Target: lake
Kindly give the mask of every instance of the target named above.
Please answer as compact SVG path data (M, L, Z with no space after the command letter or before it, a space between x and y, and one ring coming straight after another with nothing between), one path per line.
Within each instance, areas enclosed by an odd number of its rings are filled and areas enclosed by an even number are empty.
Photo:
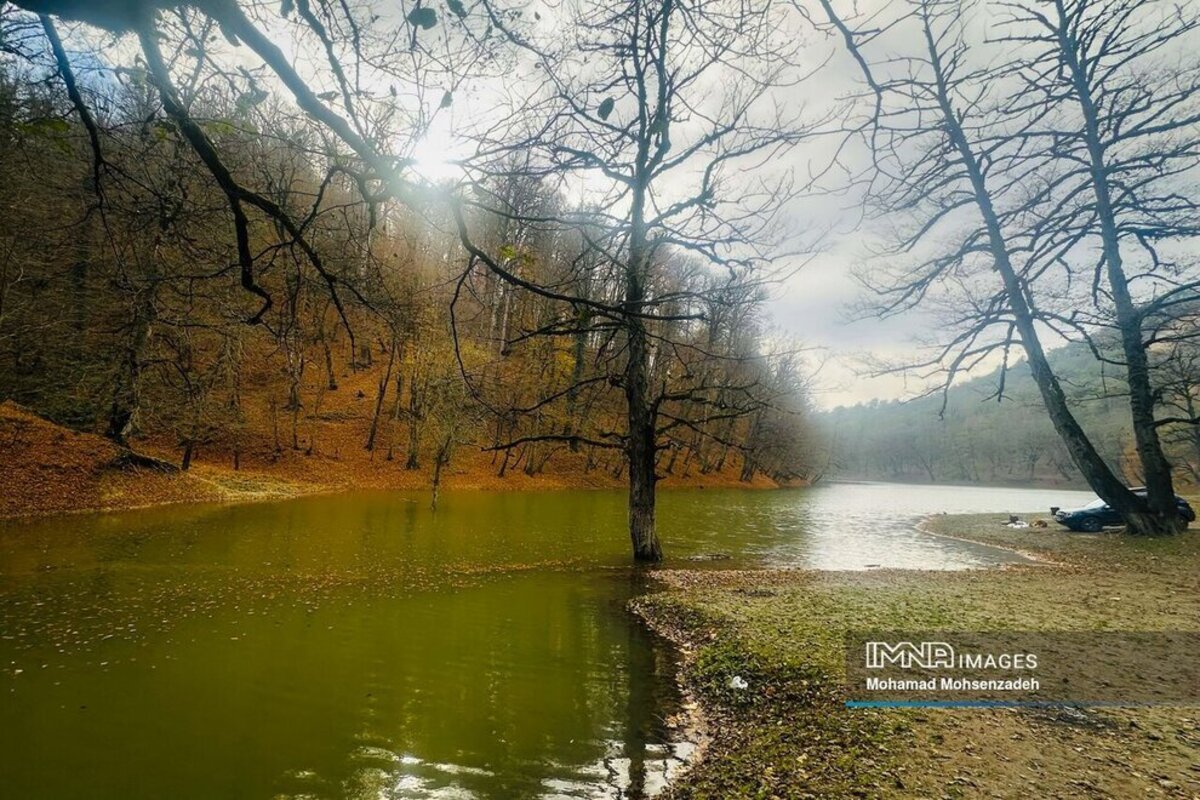
M624 610L629 599L645 589L643 574L629 567L622 492L495 493L446 491L435 513L426 494L360 493L231 506L189 506L0 523L0 795L15 798L620 798L652 795L685 762L691 748L678 731L673 655ZM669 566L795 566L819 569L910 568L959 569L997 566L1020 558L1010 552L920 533L913 526L921 515L942 512L1021 512L1087 503L1087 492L837 483L821 488L773 491L663 490L658 518Z

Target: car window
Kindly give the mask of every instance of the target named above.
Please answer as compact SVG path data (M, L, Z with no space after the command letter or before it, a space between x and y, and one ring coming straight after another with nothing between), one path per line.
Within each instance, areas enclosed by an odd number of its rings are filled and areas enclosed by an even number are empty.
M1097 499L1083 507L1086 510L1096 510L1108 507L1105 501L1101 499Z

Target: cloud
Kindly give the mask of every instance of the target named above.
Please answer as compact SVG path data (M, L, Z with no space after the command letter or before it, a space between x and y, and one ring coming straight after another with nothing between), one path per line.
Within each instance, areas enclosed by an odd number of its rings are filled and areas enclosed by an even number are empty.
M919 390L919 384L911 376L893 375L870 377L863 361L868 354L892 362L899 362L917 355L919 338L934 325L932 315L918 311L892 318L858 317L851 308L869 293L851 273L857 259L852 241L831 248L778 288L768 308L777 325L789 336L821 349L827 357L816 378L816 403L826 408L881 398L892 399L910 395Z

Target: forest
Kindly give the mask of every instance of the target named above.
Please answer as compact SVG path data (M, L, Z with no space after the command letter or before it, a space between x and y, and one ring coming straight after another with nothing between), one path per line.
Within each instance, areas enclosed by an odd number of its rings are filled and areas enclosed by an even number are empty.
M1164 0L0 0L0 797L60 799L287 800L601 798L605 800L1200 797L1200 629L1200 2ZM929 662L945 672L937 687L914 680Z
M605 255L616 232L604 209L571 200L554 176L520 168L513 153L475 187L490 202L451 207L431 199L404 203L389 198L249 71L208 75L186 47L171 56L188 116L172 115L175 99L155 84L154 63L115 68L83 62L76 77L53 23L3 9L3 58L0 67L0 396L62 425L148 451L184 472L196 461L269 471L281 462L349 462L416 474L435 489L459 453L499 479L518 470L531 477L561 469L620 477L628 468L624 386L630 324L643 332L649 468L667 476L720 474L747 483L760 473L780 483L808 477L806 374L797 349L773 336L762 310L768 287L761 274L694 253L692 240L655 244L644 292L652 312L621 313L625 284L621 262ZM177 33L201 46L217 34L185 24ZM256 188L232 190L213 178L212 155L221 153L218 176ZM485 252L496 269L481 268Z
M738 482L806 483L834 470L979 480L997 473L932 432L916 446L821 444L812 422L810 350L779 331L765 310L774 290L821 284L809 265L840 236L858 235L859 314L883 320L920 311L938 324L893 370L908 370L933 395L992 368L997 401L1030 374L1044 443L980 457L1008 460L1006 475L1075 472L1140 534L1177 533L1173 482L1193 469L1197 287L1194 241L1200 124L1189 45L1200 22L1139 1L994 8L1000 34L982 38L971 10L937 0L886 8L887 24L831 3L689 6L672 1L591 3L545 15L537 5L462 4L376 10L368 4L25 0L0 8L4 205L0 275L0 372L2 397L60 424L148 450L121 457L188 471L197 459L241 469L303 458L381 461L398 471L427 473L434 494L454 459L486 453L487 473L537 475L567 466L627 483L630 542L639 561L663 557L655 532L656 483L673 475L735 475ZM1068 342L1087 349L1119 388L1100 399L1125 406L1130 435L1113 439L1051 357ZM893 463L858 468L843 446ZM1128 490L1134 475L1149 489L1144 499Z
M998 402L995 391L1001 377L1000 370L952 386L944 393L902 401L874 402L836 408L816 415L819 439L830 455L823 476L834 479L1027 485L1033 484L1087 486L1069 454L1040 409L1037 388L1023 363L1009 371L1004 399ZM1120 377L1097 360L1087 347L1074 344L1051 353L1051 364L1068 386L1079 418L1109 465L1132 485L1141 484ZM1178 482L1184 486L1200 482L1200 439L1195 426L1178 424L1167 429L1165 437ZM1185 406L1197 393L1196 357L1160 363L1158 380L1165 397Z

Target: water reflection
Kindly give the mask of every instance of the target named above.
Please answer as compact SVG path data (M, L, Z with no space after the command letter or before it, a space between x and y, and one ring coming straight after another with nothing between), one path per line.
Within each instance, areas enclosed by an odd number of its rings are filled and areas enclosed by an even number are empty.
M648 782L649 748L670 744L662 719L675 705L669 654L622 611L631 588L622 574L530 573L472 580L447 587L380 597L357 591L337 591L310 605L238 591L225 591L216 605L190 602L156 611L130 597L108 591L99 599L123 614L89 628L92 581L62 590L82 589L75 609L64 603L53 610L70 618L5 642L0 740L5 754L7 791L21 797L384 797L462 796L489 798L550 795L547 780L566 786L592 786L599 769L631 798ZM188 596L218 587L201 581L187 590ZM68 625L73 635L61 641L53 634Z
M688 754L664 720L677 711L671 653L630 618L624 603L643 588L627 565L623 499L618 492L527 494L447 493L435 515L422 495L363 494L231 507L179 507L124 514L63 517L0 527L0 736L5 796L51 798L639 797L655 793ZM914 515L941 510L1021 510L1050 504L1046 498L891 488L834 487L810 492L666 492L661 510L663 538L673 559L724 552L722 564L771 563L862 568L872 564L953 568L1001 562L1012 555L913 532Z

